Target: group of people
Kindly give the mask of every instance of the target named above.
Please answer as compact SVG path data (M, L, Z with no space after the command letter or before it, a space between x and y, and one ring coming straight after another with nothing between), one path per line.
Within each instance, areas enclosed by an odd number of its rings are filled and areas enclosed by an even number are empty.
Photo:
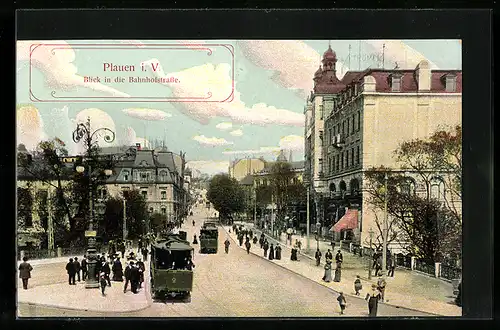
M381 276L383 272L382 268L383 258L383 254L382 252L378 250L373 255L373 263L372 267L375 271L375 276ZM394 273L396 266L396 256L391 254L389 250L387 250L386 259L386 267L387 275L393 277L394 277Z
M333 255L329 248L325 255L325 261L323 281L328 282L332 282L332 265ZM341 282L341 272L343 260L343 255L339 249L335 257L336 265L335 272L333 280L335 282ZM321 253L318 248L315 254L316 261L316 265L319 266L320 264Z
M281 255L282 249L279 243L276 243L276 248L272 242L270 245L263 232L261 235L259 241L260 246L263 251L264 255L264 257L268 258L270 260L281 260Z

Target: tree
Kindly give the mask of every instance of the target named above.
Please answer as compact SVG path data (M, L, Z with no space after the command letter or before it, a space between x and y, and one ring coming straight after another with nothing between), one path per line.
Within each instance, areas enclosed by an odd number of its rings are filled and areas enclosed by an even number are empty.
M166 229L166 226L168 219L166 215L161 213L156 212L151 215L150 219L151 229L153 233L158 233L162 232L162 230Z
M461 136L460 127L456 126L453 132L438 131L431 135L429 139L419 139L401 143L399 147L395 152L396 159L403 169L409 169L422 183L423 189L419 189L415 181L399 171L382 167L371 169L365 173L366 181L365 188L369 197L369 201L377 211L383 210L386 196L385 187L385 175L388 175L387 211L390 219L390 230L389 239L400 242L410 253L418 258L430 263L447 258L459 258L461 254L461 238L462 234L461 215L457 207L457 200L461 202ZM444 193L434 197L430 186L436 177L440 177L444 185ZM380 222L377 215L375 222L381 235Z
M136 189L124 192L124 197L126 201L126 210L128 238L131 239L135 239L139 238L146 233L146 222L148 219L149 213L148 215L147 205L145 197L141 194L139 190Z
M115 197L111 197L106 200L106 206L104 215L102 232L102 236L105 241L117 239L123 237L123 199Z
M216 174L210 181L207 196L208 201L213 204L214 208L218 211L221 217L231 219L233 213L242 212L245 210L245 193L243 189L234 178L230 178L227 174Z

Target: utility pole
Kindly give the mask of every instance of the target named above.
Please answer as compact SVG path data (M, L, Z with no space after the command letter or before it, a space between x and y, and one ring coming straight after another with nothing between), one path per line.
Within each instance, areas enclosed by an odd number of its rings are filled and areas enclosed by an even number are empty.
M385 275L386 270L387 260L387 253L388 223L388 213L387 209L388 199L388 176L386 172L384 179L385 186L384 205L384 211L383 232L383 247L382 266L382 270Z
M123 201L123 240L125 241L127 235L126 220L126 200L124 196Z
M51 256L54 251L54 234L53 221L51 205L50 200L51 200L50 195L50 189L51 188L47 189L47 201L48 221L48 226L47 230L48 234L48 246L49 252Z
M370 239L370 257L368 261L368 279L371 279L372 273L372 269L371 269L373 261L373 256L372 243L373 235L373 231L370 227L369 233Z
M309 233L310 229L310 187L308 184L307 189L307 199L306 218L307 222L306 223L306 248L309 252L310 248L310 237L309 239L310 231Z

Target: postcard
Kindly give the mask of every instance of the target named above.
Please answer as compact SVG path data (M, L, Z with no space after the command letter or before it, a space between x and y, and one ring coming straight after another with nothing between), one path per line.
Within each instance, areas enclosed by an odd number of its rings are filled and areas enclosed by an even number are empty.
M462 238L462 65L460 40L22 40L17 42L17 199L18 317L357 317L361 318L461 316Z

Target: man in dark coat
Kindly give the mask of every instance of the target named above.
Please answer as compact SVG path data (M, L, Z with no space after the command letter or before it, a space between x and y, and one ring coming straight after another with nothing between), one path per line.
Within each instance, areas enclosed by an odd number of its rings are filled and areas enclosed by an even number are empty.
M137 264L137 266L139 270L139 287L142 287L142 283L144 282L144 278L145 266L144 262L140 259L138 259Z
M281 253L282 249L280 245L278 243L275 249L275 259L277 260L281 260Z
M28 262L27 263L28 259L27 257L23 257L23 261L19 266L19 278L21 278L23 283L23 289L27 291L28 285L28 281L31 276L31 272L33 268Z
M145 262L148 260L148 254L149 252L146 246L145 245L142 249L141 253Z
M327 260L331 260L333 259L333 255L330 250L329 248L325 254L325 259Z
M269 248L269 245L266 239L264 239L263 249L264 251L264 257L268 256L267 255L267 252Z
M110 275L111 271L108 261L107 263L103 257L101 265L101 272L104 272L106 276L106 279L108 283L108 286L112 287L111 286Z
M261 233L260 240L259 238L260 247L263 248L265 239L264 233Z
M239 245L242 246L244 237L243 238L243 234L240 233L238 236Z
M322 255L319 249L320 248L318 248L315 254L316 266L319 266L320 264L320 260Z
M86 255L84 255L82 260L81 263L82 276L82 280L85 281L87 277L88 267L87 262Z
M247 252L247 254L249 254L251 246L251 244L249 240L248 239L245 243L245 247Z
M128 263L124 271L125 282L124 287L124 294L127 291L128 285L130 281L130 275L131 267Z
M228 238L227 238L224 243L225 249L225 253L227 254L229 250L230 242Z
M118 281L122 282L123 280L123 269L122 264L119 257L116 257L116 258L113 263L112 269L113 275L113 281Z
M76 269L72 258L70 258L69 261L66 266L66 270L68 275L69 285L76 285L75 281Z
M132 261L129 263L131 264L130 275L131 290L134 294L138 293L138 289L140 278L140 272L138 266L134 265L134 262Z
M336 261L336 263L340 263L338 262L342 263L343 261L343 256L340 249L339 251L338 249L338 251L335 257Z
M122 259L124 258L125 250L125 243L122 241L120 241L119 246L119 251L121 252L122 258Z
M76 257L74 258L74 262L76 273L77 281L79 282L81 281L80 277L80 273L81 267L79 260L78 262L78 257Z
M394 254L390 259L388 264L389 266L388 276L393 277L394 277L394 273L396 266L396 260L395 262L396 257Z
M274 258L274 248L273 244L271 244L269 249L269 253L268 258L269 260L273 260Z

